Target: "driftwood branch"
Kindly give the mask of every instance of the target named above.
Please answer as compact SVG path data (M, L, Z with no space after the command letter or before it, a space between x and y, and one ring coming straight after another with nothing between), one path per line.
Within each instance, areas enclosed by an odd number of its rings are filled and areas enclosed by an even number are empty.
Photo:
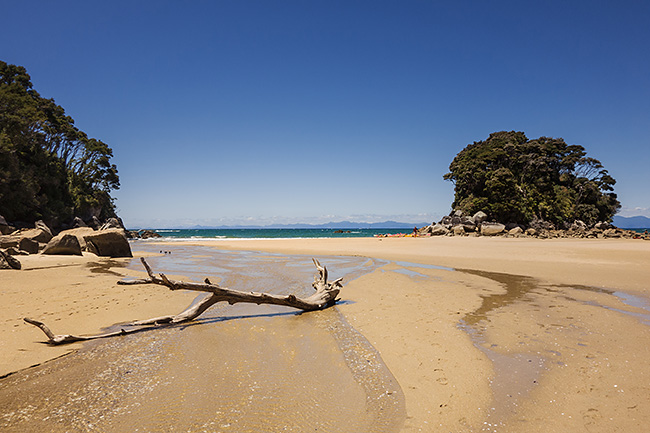
M342 285L342 278L328 283L328 270L315 259L312 259L318 271L312 284L315 292L304 299L292 294L284 296L266 293L244 292L225 288L211 282L206 278L203 283L198 283L170 280L162 273L155 275L145 259L141 258L142 263L150 278L127 281L119 281L118 284L154 284L163 285L172 290L190 290L211 293L202 299L176 315L164 316L132 322L123 326L128 328L113 332L90 336L56 335L42 322L28 318L24 318L25 322L38 327L47 335L49 344L56 345L129 334L143 330L147 326L160 326L169 325L191 321L199 316L216 303L225 301L230 304L245 303L283 305L305 311L312 311L326 308L335 304Z

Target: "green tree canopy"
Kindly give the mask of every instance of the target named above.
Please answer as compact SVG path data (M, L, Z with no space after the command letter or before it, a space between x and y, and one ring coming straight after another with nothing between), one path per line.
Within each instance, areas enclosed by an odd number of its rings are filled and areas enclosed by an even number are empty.
M76 215L86 219L95 216L103 219L115 215L113 199L110 195L111 190L119 189L119 179L116 166L110 162L112 151L109 146L98 140L91 138L74 126L74 122L54 100L41 97L32 87L31 79L25 68L0 61L0 214L11 221L34 221L42 218L55 225L69 220Z
M490 134L489 139L467 145L453 160L444 179L452 181L455 185L455 195L452 207L471 214L481 210L497 221L527 224L534 220L543 220L558 224L580 220L590 225L600 221L609 222L620 207L617 197L613 190L614 180L596 159L588 157L583 146L566 144L563 139L543 137L530 141L523 132L503 131Z

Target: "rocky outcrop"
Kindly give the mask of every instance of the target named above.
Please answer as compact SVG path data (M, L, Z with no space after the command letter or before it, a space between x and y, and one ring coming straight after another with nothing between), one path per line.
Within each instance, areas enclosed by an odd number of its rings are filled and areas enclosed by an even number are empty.
M44 221L40 220L39 220L34 223L35 229L39 229L46 233L50 238L50 240L53 236L52 230L49 227ZM50 241L48 240L49 241L44 241L46 242Z
M504 232L506 227L504 224L491 222L483 222L480 227L480 231L481 235L486 236L492 236L500 234Z
M20 238L16 237L12 235L4 235L0 236L0 248L3 248L18 247L19 241L20 243Z
M488 215L482 211L477 211L472 218L473 221L476 226L480 226L482 223L488 219Z
M99 229L99 230L118 229L124 229L124 227L122 223L119 219L115 218L109 218Z
M552 223L538 219L534 220L527 226L512 222L504 223L492 221L488 221L488 215L480 211L469 217L459 210L455 210L438 222L422 228L418 232L419 236L492 236L515 237L533 237L545 239L558 238L619 238L642 239L650 240L650 233L639 233L634 231L619 229L606 222L599 222L590 227L582 221L577 220L569 224L563 224L563 229L559 229Z
M71 225L71 228L75 228L88 227L88 225L79 217L75 217Z
M524 231L521 227L517 226L518 227L511 228L508 232L509 235L514 236L522 235L524 232Z
M104 236L100 236L94 243L92 247L88 247L86 237L95 235L101 232L85 225L101 225L96 217L85 222L77 216L67 227L75 227L59 232L54 242L50 243L55 237L47 224L42 221L34 222L34 228L24 228L16 230L6 222L4 218L0 216L0 227L4 227L2 233L9 232L11 234L0 234L0 248L14 248L22 253L34 254L48 247L46 254L71 254L78 255L85 251L89 251L99 255L114 257L132 257L131 249L126 239L122 221L118 218L110 218L102 227L102 232L109 232ZM69 238L65 238L65 242L61 241L64 235L70 235L76 238L79 248L77 248L75 241ZM159 237L158 233L152 232L151 237ZM23 228L26 224L19 223ZM120 234L114 235L115 230Z
M92 218L91 219L86 221L87 226L88 226L96 230L100 229L101 225L102 227L102 223L96 216L92 216Z
M25 238L41 243L47 243L52 237L51 233L43 230L39 228L32 229L25 229L21 230L17 233L12 234L11 236L15 237L19 240Z
M96 231L89 227L80 227L72 229L66 230L59 233L59 236L66 235L72 235L76 237L80 245L81 251L87 251L86 242L84 236L93 234Z
M21 269L21 265L20 261L11 255L7 253L3 250L0 250L0 269L14 269L18 270Z
M40 243L31 239L26 238L22 238L19 242L18 247L18 249L27 253L32 254L37 254L39 251Z
M0 248L6 248L13 247L26 250L24 251L32 251L35 249L34 245L36 245L36 252L38 251L38 247L41 244L46 244L52 237L50 229L41 221L37 221L34 228L30 228L14 231L10 234L0 236Z
M76 235L63 233L56 236L50 240L42 252L42 254L53 255L82 255L81 246Z
M435 236L446 235L449 233L449 229L443 225L438 223L433 226L431 230L431 234Z
M140 239L158 238L162 237L161 235L153 231L149 230L141 230L138 232Z
M423 227L418 230L418 236L439 236L446 235L450 232L445 226L439 223L436 223L431 225Z
M6 235L10 234L15 231L14 227L9 225L3 216L0 215L0 235Z
M84 236L87 250L99 256L106 256L115 258L120 257L132 257L132 253L124 229L104 229Z
M461 236L466 234L466 231L463 225L459 224L459 225L454 226L452 230L453 234L457 236Z

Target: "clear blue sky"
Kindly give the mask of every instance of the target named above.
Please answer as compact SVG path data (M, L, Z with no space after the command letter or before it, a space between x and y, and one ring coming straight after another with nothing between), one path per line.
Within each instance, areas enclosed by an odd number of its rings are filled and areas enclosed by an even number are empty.
M185 224L283 223L341 220L373 221L391 219L413 222L436 220L450 211L454 185L441 180L454 156L468 144L499 130L523 130L529 138L562 136L569 144L581 144L611 172L623 207L621 215L650 215L650 3L645 1L304 1L28 1L3 2L0 14L0 60L25 66L37 91L56 100L86 133L111 145L123 187L116 192L118 211L128 226L169 226Z

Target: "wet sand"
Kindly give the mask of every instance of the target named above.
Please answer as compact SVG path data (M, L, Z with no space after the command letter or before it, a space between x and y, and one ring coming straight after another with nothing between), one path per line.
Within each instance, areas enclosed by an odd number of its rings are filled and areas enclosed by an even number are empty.
M226 431L249 432L267 431L394 432L404 423L404 398L400 386L367 340L347 324L336 309L303 314L287 307L225 304L214 307L192 323L90 343L70 356L10 375L0 383L0 427L5 431ZM209 248L171 246L173 255L148 257L155 270L182 272L185 279L200 280L208 274L211 279L242 290L263 289L271 293L309 295L314 269L308 258L231 252L221 253ZM363 258L330 258L326 261L337 268L332 274L351 279L372 269Z
M645 432L650 422L650 301L650 242L622 240L556 240L481 238L394 239L242 240L207 243L223 248L246 249L310 255L335 254L374 257L393 262L346 285L342 294L349 302L337 307L354 327L372 343L405 392L407 418L402 431L601 432ZM441 265L457 271L434 268Z
M375 270L345 284L336 310L371 343L398 383L406 405L401 431L610 432L644 432L650 420L650 305L647 285L650 278L650 242L621 240L558 240L463 238L395 239L357 239L205 241L200 244L223 249L260 251L285 254L305 254L318 257L344 255L364 258ZM41 332L24 324L22 347L34 350L20 352L12 358L3 349L1 358L6 370L21 368L33 354L40 354ZM61 329L54 332L71 332L64 312L76 312L75 303L52 315L61 318ZM170 384L167 405L180 402L172 391L180 387ZM48 294L31 303L32 310L47 305ZM4 344L9 328L19 329L10 319L1 330ZM350 402L368 392L352 387ZM267 335L269 326L256 324L258 335ZM159 313L134 315L139 318L170 312L169 308ZM87 269L78 275L77 282L88 278ZM97 322L87 323L85 332L92 332ZM341 365L330 352L328 364ZM344 431L330 426L322 425L323 431ZM7 295L2 285L2 298L18 302ZM207 431L225 431L226 427L211 427ZM17 375L13 375L0 382L0 388ZM98 300L90 298L83 301L89 306ZM215 391L204 388L206 399ZM27 286L19 276L15 284ZM311 314L297 317L311 320ZM188 421L180 415L179 424ZM42 347L48 352L58 348ZM43 287L35 280L34 287Z
M81 343L54 347L43 343L43 335L40 330L23 322L23 317L30 317L45 322L55 334L97 334L107 325L167 314L183 308L193 300L194 294L164 290L151 286L120 286L115 283L126 276L143 276L143 272L128 270L127 266L132 259L115 259L101 258L91 254L81 256L21 256L22 271L3 271L0 276L0 377L69 353L82 347Z

